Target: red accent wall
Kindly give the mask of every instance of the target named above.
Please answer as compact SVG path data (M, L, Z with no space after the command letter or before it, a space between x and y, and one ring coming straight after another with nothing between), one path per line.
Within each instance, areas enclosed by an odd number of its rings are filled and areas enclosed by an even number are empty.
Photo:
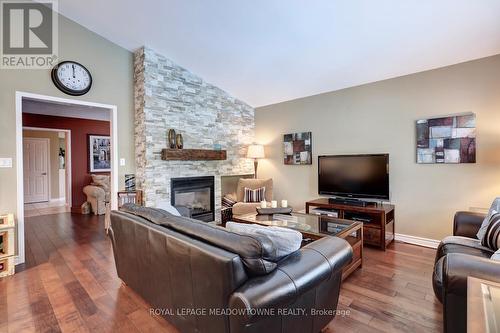
M110 122L94 120L64 117L53 116L23 113L23 126L71 130L71 163L72 205L71 210L74 212L80 212L80 206L86 201L86 197L82 188L91 182L91 177L89 171L88 134L105 135L110 135ZM102 174L110 174L108 173L99 173Z

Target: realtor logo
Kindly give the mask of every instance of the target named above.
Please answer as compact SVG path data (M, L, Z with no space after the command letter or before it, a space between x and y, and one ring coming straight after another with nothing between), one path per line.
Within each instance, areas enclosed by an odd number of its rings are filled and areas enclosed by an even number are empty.
M55 12L57 3L53 0L47 0L42 2L2 0L0 4L1 32L1 59L0 68L29 69L50 69L56 64L57 56L57 12Z

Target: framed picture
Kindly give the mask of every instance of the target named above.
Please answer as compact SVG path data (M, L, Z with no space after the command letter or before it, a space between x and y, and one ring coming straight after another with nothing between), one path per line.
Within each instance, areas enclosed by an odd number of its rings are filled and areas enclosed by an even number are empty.
M89 166L90 172L111 172L111 157L110 136L94 135L89 135Z
M436 118L416 120L417 164L448 164L471 163L476 163L476 117L474 113L468 114Z
M312 132L301 132L299 133L285 134L283 142L284 156L284 165L308 165L312 164Z

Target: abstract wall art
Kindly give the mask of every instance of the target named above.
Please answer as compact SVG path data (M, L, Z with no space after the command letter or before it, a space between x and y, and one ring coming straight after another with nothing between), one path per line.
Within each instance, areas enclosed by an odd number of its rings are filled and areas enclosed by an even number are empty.
M416 124L417 146L417 163L422 164L447 163L447 164L472 163L476 162L476 115L472 113L470 114L460 115L437 118L417 120Z
M303 165L312 164L312 132L303 132L299 133L285 134L284 137L284 165Z

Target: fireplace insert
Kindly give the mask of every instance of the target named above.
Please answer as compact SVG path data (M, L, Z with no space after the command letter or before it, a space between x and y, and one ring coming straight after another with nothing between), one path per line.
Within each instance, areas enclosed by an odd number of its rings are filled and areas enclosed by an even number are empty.
M192 218L207 222L215 221L214 190L214 176L208 176L206 177L194 177L172 178L171 181L171 206L184 206L190 209Z

